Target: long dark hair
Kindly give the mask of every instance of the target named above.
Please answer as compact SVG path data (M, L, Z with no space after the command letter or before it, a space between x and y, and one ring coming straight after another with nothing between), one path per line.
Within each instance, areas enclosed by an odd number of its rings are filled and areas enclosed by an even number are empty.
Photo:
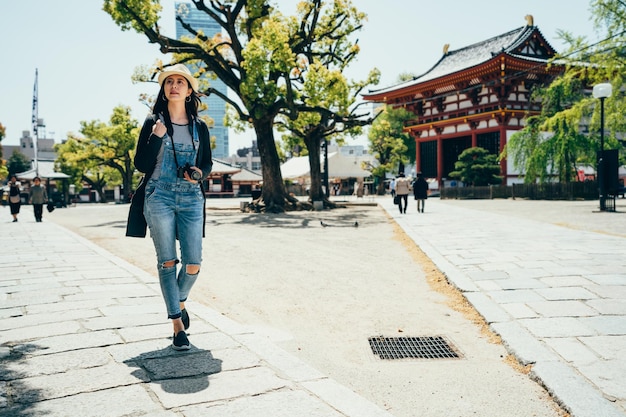
M154 115L162 114L165 120L165 124L167 129L168 135L173 136L173 128L168 108L168 100L164 91L165 82L163 82L160 89L152 110ZM198 109L200 101L199 95L192 89L192 92L189 97L189 101L185 100L185 108L188 119L190 123L198 117ZM188 80L187 82L189 88L191 88Z

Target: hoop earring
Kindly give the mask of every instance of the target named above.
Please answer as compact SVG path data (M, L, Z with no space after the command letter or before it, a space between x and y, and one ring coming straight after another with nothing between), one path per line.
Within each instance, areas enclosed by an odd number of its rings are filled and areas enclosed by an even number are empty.
M162 96L162 100L166 102L168 101L166 96L165 95L164 93Z
M187 103L191 102L191 96L189 96L191 95L187 96L185 100Z

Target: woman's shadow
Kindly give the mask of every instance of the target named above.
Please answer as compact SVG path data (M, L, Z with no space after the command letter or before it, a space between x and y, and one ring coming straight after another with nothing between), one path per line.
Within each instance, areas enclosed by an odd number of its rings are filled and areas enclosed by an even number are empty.
M123 362L129 366L138 368L131 374L141 380L160 384L165 392L176 394L188 394L203 391L209 387L209 375L221 372L222 368L222 360L214 358L210 351L193 347L188 351L181 352L173 350L170 346L163 349L142 353Z

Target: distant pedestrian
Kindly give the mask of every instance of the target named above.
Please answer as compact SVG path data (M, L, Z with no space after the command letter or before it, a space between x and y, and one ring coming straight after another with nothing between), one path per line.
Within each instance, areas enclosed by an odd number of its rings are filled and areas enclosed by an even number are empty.
M393 178L390 183L390 192L392 197L395 197L396 191L396 182L395 178Z
M425 200L427 199L428 193L428 183L420 172L418 172L417 177L413 184L413 192L415 199L417 202L417 211L419 212L424 213Z
M173 350L189 350L191 345L185 332L189 326L189 315L184 305L199 274L202 260L202 240L204 233L205 195L202 183L212 171L212 158L209 131L205 122L197 116L200 100L198 93L198 81L184 64L176 64L160 73L158 80L161 87L153 108L153 115L147 118L140 132L134 162L137 169L146 175L133 197L126 235L131 236L145 236L147 223L156 251L159 280L168 315L173 325ZM178 257L177 243L180 247L180 261ZM133 209L133 204L139 208Z
M29 193L29 201L33 206L36 222L42 222L43 206L48 200L47 193L45 188L41 186L41 180L39 177L35 177L33 181L34 184L31 187Z
M399 206L400 213L406 213L407 206L408 202L408 195L410 191L410 183L408 178L406 178L404 172L400 172L396 181L396 192L399 198L399 202L398 206Z
M260 199L262 196L262 191L260 185L257 184L253 190L251 192L252 201Z
M21 203L20 188L20 184L17 180L17 176L11 175L9 183L9 198L10 212L13 217L13 222L18 222L18 215L20 211Z

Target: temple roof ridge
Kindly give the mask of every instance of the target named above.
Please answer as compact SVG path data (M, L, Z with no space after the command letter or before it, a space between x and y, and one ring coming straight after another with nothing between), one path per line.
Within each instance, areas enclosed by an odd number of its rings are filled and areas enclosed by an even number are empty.
M458 49L445 52L437 62L428 70L410 80L377 90L370 90L368 95L383 93L389 91L394 91L417 84L432 80L479 65L490 60L499 54L504 53L520 58L535 60L542 60L536 56L522 53L518 51L536 30L549 51L554 51L536 26L526 25L501 34Z

